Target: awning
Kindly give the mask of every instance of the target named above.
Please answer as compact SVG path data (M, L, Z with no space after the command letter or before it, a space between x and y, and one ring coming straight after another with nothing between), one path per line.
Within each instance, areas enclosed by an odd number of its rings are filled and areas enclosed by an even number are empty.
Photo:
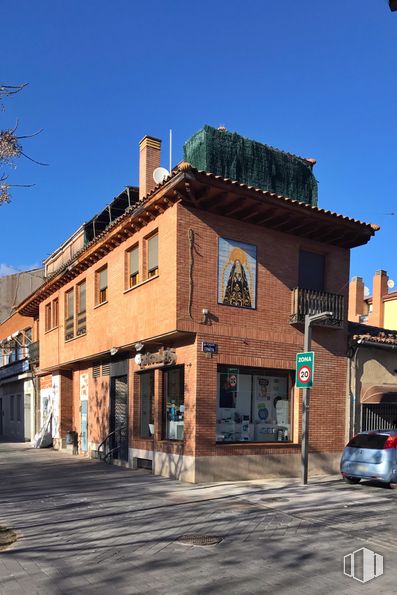
M383 384L379 385L363 385L360 396L360 400L362 404L374 404L393 403L397 404L397 385L389 384Z

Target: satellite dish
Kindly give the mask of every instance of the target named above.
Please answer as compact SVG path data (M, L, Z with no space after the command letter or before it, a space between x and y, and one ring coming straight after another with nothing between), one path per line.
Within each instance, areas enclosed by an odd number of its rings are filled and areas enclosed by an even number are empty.
M165 178L169 176L169 171L165 168L161 167L157 167L153 172L153 178L157 185L158 184L162 183L165 179Z
M367 298L369 297L370 293L370 291L368 287L366 285L364 288L364 297Z
M389 289L393 289L395 284L394 280L390 279L387 281L387 285Z

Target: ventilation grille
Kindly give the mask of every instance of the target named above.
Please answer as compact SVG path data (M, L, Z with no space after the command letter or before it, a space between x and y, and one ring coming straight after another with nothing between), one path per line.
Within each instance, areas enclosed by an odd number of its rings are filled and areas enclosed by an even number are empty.
M110 363L108 362L102 364L102 376L109 376L110 374Z
M96 378L100 376L100 365L94 365L93 368L93 378Z

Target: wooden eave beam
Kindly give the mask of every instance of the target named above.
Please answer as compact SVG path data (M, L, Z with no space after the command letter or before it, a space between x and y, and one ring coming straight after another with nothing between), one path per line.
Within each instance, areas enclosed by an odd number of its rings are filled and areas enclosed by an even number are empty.
M306 208L308 214L313 217L313 223L316 219L319 223L328 224L333 223L348 226L352 229L358 239L361 239L363 243L367 243L373 234L368 231L368 227L365 225L362 226L362 232L356 232L360 227L360 223L349 222L330 214L324 213L314 210L308 205ZM265 201L268 206L272 206L276 208L282 208L284 211L292 213L296 216L301 217L304 213L305 207L290 201L277 198L270 193L259 191L257 193L257 200L263 203ZM227 185L231 193L238 193L242 201L246 197L253 199L252 190L240 186L236 187L229 183L215 178L211 178L211 186L224 190ZM197 181L201 181L202 174L195 174ZM209 181L205 180L201 182L206 185ZM355 241L355 245L358 245Z

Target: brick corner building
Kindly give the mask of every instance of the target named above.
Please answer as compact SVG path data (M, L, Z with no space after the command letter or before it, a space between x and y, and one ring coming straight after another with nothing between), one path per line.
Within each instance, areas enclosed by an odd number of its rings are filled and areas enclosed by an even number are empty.
M145 136L140 145L140 188L129 187L46 260L46 283L20 305L19 314L39 318L41 423L51 413L54 444L63 449L69 432L76 432L78 451L135 467L151 465L154 473L193 482L299 475L300 464L300 392L294 388L295 354L303 348L303 321L306 313L333 311L333 319L313 328L313 349L316 353L316 380L311 399L311 473L334 472L345 439L346 405L347 289L351 248L367 243L377 228L317 207L317 187L312 171L315 160L298 157L207 126L185 149L185 159L158 186L152 179L153 168L160 165L160 140ZM200 167L202 156L213 161Z

